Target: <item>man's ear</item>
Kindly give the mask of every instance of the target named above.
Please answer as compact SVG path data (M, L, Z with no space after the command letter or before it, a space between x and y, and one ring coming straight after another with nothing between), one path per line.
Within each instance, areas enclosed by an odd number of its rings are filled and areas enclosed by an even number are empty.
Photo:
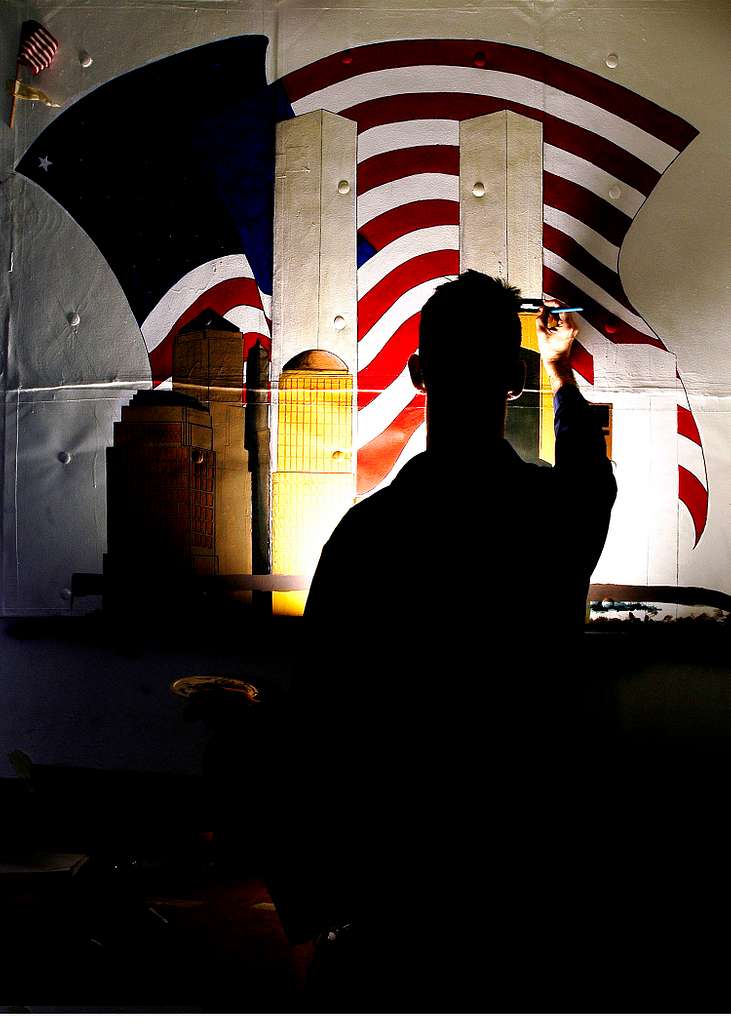
M412 382L415 388L419 391L425 393L426 389L424 381L420 358L418 354L414 353L408 358L408 366Z
M515 364L512 372L508 380L508 384L507 397L508 401L515 400L521 396L525 386L527 370L526 364L524 360L518 359Z

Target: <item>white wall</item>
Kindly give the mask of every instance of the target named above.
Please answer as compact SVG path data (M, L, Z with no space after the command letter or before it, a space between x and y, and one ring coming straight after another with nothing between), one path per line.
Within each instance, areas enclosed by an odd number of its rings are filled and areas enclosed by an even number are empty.
M514 3L478 2L461 11L446 3L416 4L411 0L314 3L100 2L93 4L40 1L32 5L6 3L0 10L0 50L8 78L12 75L20 21L32 16L44 22L63 45L54 64L37 83L65 107L98 84L138 65L201 43L241 33L261 33L270 37L269 80L331 52L374 40L418 37L491 39L532 47L621 83L690 121L701 133L668 170L630 228L620 259L623 283L631 301L677 359L704 442L711 495L708 528L694 551L689 516L676 504L674 402L665 367L633 367L635 389L605 392L616 408L614 450L621 490L608 545L595 577L605 582L679 583L731 592L731 353L726 326L731 319L729 276L731 108L727 102L731 7L725 0L566 0ZM111 425L132 388L150 384L145 345L120 288L93 243L44 192L11 172L20 155L57 113L37 104L21 104L13 133L7 128L8 99L0 130L0 177L7 200L0 213L2 371L5 388L2 557L3 611L8 614L64 609L62 593L74 571L99 571L105 543L104 447L111 441ZM76 55L83 48L95 58L92 67L83 70ZM77 310L82 319L76 332L69 326L66 314ZM73 452L68 467L57 461L60 450ZM604 62L610 51L620 58L613 71ZM645 350L625 358L652 359Z

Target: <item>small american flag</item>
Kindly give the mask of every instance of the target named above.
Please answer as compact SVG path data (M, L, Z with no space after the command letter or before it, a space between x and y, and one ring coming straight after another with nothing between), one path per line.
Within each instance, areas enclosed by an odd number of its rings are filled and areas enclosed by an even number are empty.
M49 31L40 23L32 19L23 23L21 30L19 52L17 62L30 67L33 75L37 75L51 64L58 49L59 43Z

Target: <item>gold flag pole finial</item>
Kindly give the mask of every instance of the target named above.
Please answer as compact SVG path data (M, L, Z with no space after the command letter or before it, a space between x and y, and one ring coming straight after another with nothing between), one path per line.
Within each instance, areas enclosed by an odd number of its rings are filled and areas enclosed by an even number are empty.
M12 96L14 101L21 100L25 100L35 102L40 102L49 107L57 108L61 105L50 99L46 93L35 87L17 80L7 80L6 85L8 93Z

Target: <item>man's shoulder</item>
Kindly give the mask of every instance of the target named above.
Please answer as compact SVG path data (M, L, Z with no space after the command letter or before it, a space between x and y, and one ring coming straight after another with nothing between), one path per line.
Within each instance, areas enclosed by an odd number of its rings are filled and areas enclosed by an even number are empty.
M397 498L392 489L392 485L388 485L380 490L360 500L349 509L341 520L336 530L345 532L362 530L390 517L397 502Z
M371 537L382 544L398 525L401 513L411 516L418 501L418 483L424 472L424 455L417 455L408 461L392 482L375 492L361 499L347 511L334 531L331 541L342 543L356 536L360 539Z
M443 483L431 464L427 453L420 453L409 460L390 483L354 504L342 518L332 537L343 540L355 534L361 536L370 535L384 541L383 529L391 532L400 526L402 517L412 520L415 513L426 510L434 505ZM486 474L507 472L514 481L521 480L522 486L530 490L550 484L554 467L544 462L539 464L524 462L506 441L499 459L485 467Z

